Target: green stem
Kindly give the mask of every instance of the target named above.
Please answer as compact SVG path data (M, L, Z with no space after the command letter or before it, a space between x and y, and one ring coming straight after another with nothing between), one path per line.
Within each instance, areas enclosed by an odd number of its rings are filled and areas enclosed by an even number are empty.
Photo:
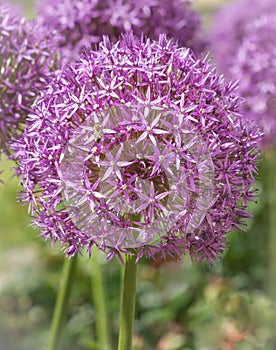
M268 265L268 292L272 300L276 301L276 157L276 149L266 154L266 160L267 173L264 175L268 177L268 185L266 190L268 198L268 212L269 218L268 227L269 231L268 242L268 257L269 261Z
M135 262L137 256L126 255L125 262L123 281L121 298L120 319L120 324L119 339L118 350L131 350L134 319L135 309L136 289L136 285L137 265Z
M57 296L53 315L50 333L49 342L47 350L54 350L58 349L58 346L60 339L65 319L66 314L68 310L68 304L71 291L73 276L76 264L77 259L77 255L70 259L65 259L64 261L60 285Z
M98 349L101 350L110 350L111 348L109 339L108 328L107 315L106 308L104 291L102 274L99 262L99 252L95 246L92 254L92 271L91 275L92 285L92 291L95 309L96 311L96 329Z

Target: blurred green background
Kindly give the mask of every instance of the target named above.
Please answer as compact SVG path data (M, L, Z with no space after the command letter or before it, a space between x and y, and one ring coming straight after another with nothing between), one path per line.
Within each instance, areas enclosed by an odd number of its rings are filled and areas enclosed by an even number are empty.
M260 165L260 173L257 183L260 193L259 203L251 205L255 219L248 221L248 229L246 233L230 233L229 238L229 249L220 261L210 268L204 264L192 265L188 256L180 263L155 264L145 261L141 262L138 274L137 307L135 326L134 350L253 350L257 349L276 350L275 324L276 320L274 296L267 292L269 280L268 233L268 198L265 189L267 185L267 162ZM3 179L5 183L0 190L0 350L45 350L55 298L60 278L63 256L59 246L51 247L50 242L45 243L31 227L27 209L16 202L16 194L18 190L18 179L12 177L12 163L3 158L0 162L0 169L4 169ZM67 350L95 349L95 327L96 315L93 305L90 277L92 264L86 255L79 260L71 298L68 319L62 341L62 349ZM107 295L109 326L111 331L114 348L117 341L120 273L121 265L115 260L106 263L104 255L100 257ZM195 7L201 11L204 17L204 24L207 28L212 12L222 4L222 0L195 0ZM33 15L31 1L19 1L30 19Z

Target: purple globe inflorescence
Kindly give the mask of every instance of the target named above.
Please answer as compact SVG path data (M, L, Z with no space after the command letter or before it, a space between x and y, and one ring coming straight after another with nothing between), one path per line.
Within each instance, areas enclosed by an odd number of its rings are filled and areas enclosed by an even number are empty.
M224 82L206 58L197 60L189 49L181 47L161 34L157 41L144 38L138 39L130 33L122 36L118 42L112 44L107 36L100 44L98 51L86 50L79 61L52 75L52 80L36 101L23 136L15 145L23 185L22 200L28 202L35 226L39 228L46 239L62 242L67 255L71 256L86 248L90 254L94 245L106 253L108 258L125 253L137 252L139 258L143 257L165 259L168 255L176 259L189 252L194 260L206 259L211 261L220 255L225 247L226 235L231 229L243 227L242 218L249 217L248 204L256 195L252 187L258 154L257 144L261 137L260 132L241 117L239 113L240 100L235 91L235 84Z
M67 63L78 57L81 48L100 41L103 35L108 35L113 41L117 40L121 33L132 31L136 35L144 34L154 39L158 38L158 34L166 34L174 39L178 39L181 44L187 47L191 47L199 52L203 46L203 42L200 36L200 18L196 11L192 10L190 0L143 0L139 1L133 0L78 0L74 1L68 0L56 1L41 0L37 6L38 17L41 22L58 31L61 35L60 45L64 56L64 62Z
M54 64L56 55L56 51L53 38L47 37L44 30L33 22L28 22L20 15L20 11L7 4L0 4L0 48L1 52L0 59L0 149L7 154L10 154L8 143L10 139L15 137L22 132L23 125L27 115L31 111L31 106L36 96L36 91L41 88L46 81L46 73L51 69Z
M276 140L276 50L275 46L276 28L276 5L275 1L269 0L260 1L245 0L236 2L224 7L218 14L216 23L214 27L212 41L212 48L214 56L223 72L232 79L239 80L239 93L245 100L243 107L243 114L247 117L256 121L264 131L263 146L274 145ZM223 23L219 18L223 19Z

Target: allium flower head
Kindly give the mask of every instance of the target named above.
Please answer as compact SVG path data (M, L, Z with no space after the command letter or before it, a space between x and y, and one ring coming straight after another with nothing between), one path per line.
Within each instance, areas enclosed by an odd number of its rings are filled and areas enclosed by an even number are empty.
M200 21L199 16L191 7L190 0L143 0L139 1L133 0L77 0L73 1L69 0L56 1L41 0L37 6L38 16L40 20L51 28L56 29L61 35L62 39L60 45L63 49L63 53L67 62L74 58L78 57L79 52L83 45L88 45L99 42L103 35L109 35L113 41L117 40L120 34L132 30L134 34L139 35L143 33L154 39L158 37L159 34L163 33L179 41L183 45L199 51L202 47L202 41L199 37L200 33Z
M252 187L258 154L256 145L260 138L259 131L244 123L238 112L240 101L235 92L235 85L225 83L206 59L196 60L190 50L179 46L162 35L155 41L126 34L112 45L106 36L97 51L86 50L78 62L53 75L48 87L37 100L22 139L15 146L24 188L22 199L28 202L36 225L46 239L65 243L65 252L70 256L85 248L90 252L94 244L104 251L109 258L122 252L130 253L136 250L139 258L143 256L165 258L170 255L177 259L189 251L193 258L212 260L219 256L225 246L225 234L234 228L242 225L241 218L251 216L247 212L248 202L255 196Z
M35 98L35 91L41 88L45 81L45 75L52 66L54 62L55 50L53 50L54 45L54 41L45 35L45 27L43 30L33 22L27 22L24 18L19 15L19 11L14 11L14 8L8 5L2 4L0 7L0 48L1 52L0 61L0 149L9 154L7 142L12 136L15 137L20 131L32 104Z
M269 0L263 1L241 1L231 4L230 8L227 7L222 10L219 16L225 19L224 15L231 17L231 22L217 23L215 27L212 48L213 46L214 56L227 76L235 80L239 80L239 93L245 100L243 107L243 112L245 116L256 121L265 132L265 136L263 140L263 146L275 145L276 141L276 52L275 44L276 30L276 2Z

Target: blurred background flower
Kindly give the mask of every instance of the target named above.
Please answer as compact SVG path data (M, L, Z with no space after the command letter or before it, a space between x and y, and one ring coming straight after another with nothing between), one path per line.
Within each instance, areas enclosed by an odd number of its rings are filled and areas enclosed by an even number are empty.
M257 124L261 126L265 133L264 142L264 146L274 146L276 141L276 119L275 115L276 101L276 54L275 43L276 21L276 3L270 0L258 1L239 0L223 6L214 18L211 39L211 51L222 72L232 79L239 80L239 91L241 96L245 98L243 109L245 116L256 121Z
M108 35L114 41L123 33L132 30L134 34L139 36L143 33L148 36L154 39L158 38L159 34L166 34L170 37L177 39L184 46L191 47L199 53L204 45L202 37L199 13L191 8L191 2L188 0L144 0L140 1L132 0L78 0L73 2L69 0L56 1L52 0L40 0L37 4L38 21L57 31L61 37L59 44L63 53L65 63L77 58L83 45L87 46L101 41L102 35Z
M234 57L242 42L246 34L248 26L250 27L253 21L263 15L271 12L275 12L275 2L272 0L265 0L261 1L253 0L235 0L226 2L216 9L218 10L213 13L210 34L211 32L210 43L211 51L215 58L220 68L229 76L229 69L233 64L235 60Z
M27 114L31 111L31 106L36 97L36 93L45 83L47 79L46 75L50 70L54 69L57 57L55 41L49 33L39 27L33 22L27 22L17 7L7 4L0 4L0 48L1 52L0 65L0 151L10 155L9 143L11 138L16 139L23 130Z

